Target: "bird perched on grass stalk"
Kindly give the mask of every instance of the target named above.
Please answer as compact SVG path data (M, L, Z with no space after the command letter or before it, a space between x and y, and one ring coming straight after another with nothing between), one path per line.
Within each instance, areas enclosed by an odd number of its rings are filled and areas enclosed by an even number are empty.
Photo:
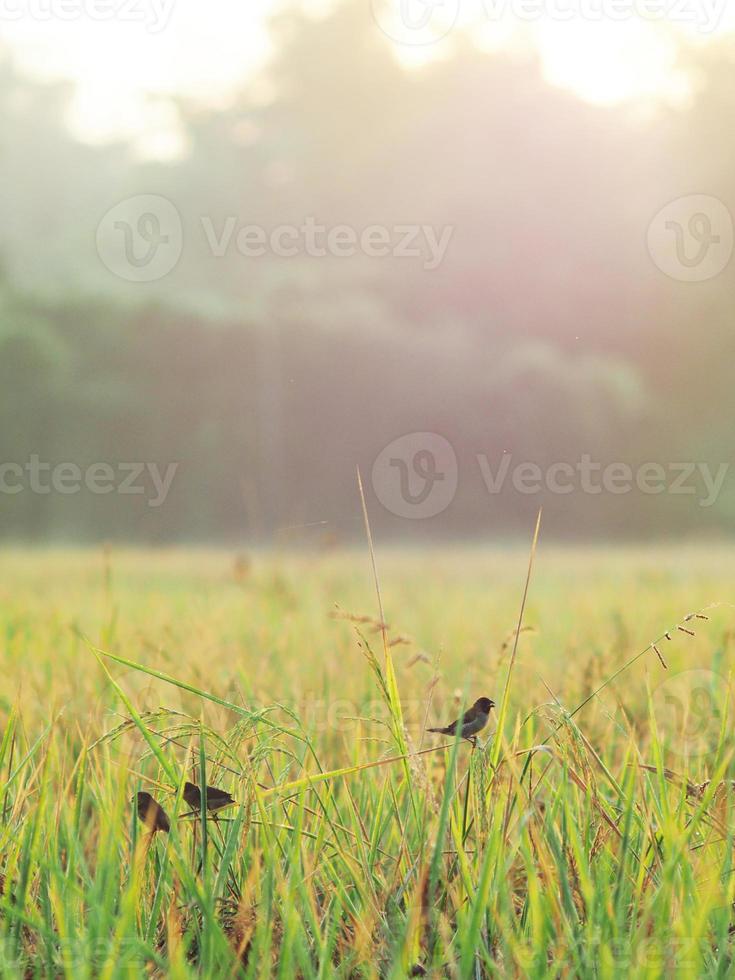
M435 728L428 728L427 731L451 736L455 735L459 726L461 737L471 742L475 748L477 744L476 734L483 729L488 722L490 711L496 704L488 697L480 697L462 716L445 727Z
M169 832L170 828L170 824L168 816L158 802L147 792L142 791L137 793L137 812L140 819L146 826L151 833L158 831Z
M237 802L229 793L216 787L206 786L206 804L207 810L215 812ZM184 783L183 796L185 802L196 811L201 811L201 791L199 786L189 781Z

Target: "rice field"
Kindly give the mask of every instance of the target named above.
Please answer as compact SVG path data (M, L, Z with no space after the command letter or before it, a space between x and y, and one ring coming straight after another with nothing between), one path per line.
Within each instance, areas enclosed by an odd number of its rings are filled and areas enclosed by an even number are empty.
M368 551L235 554L222 551L6 550L0 555L0 974L4 977L583 977L729 976L733 971L733 760L731 663L735 617L735 552L720 546L564 549L540 543L520 632L516 636L528 562L527 549L461 548L413 552L376 548L382 621ZM481 695L497 703L475 749L466 741L425 732L450 721ZM236 801L218 812L187 805L185 781L226 791ZM147 791L165 810L171 829L152 833L136 814L135 795Z

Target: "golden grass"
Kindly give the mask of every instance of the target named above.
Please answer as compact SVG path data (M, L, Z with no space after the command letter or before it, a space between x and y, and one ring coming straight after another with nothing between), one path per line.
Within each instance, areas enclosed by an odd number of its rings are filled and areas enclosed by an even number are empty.
M0 629L3 640L0 770L1 954L7 967L78 975L85 962L111 977L140 967L164 973L399 976L420 968L438 975L616 976L634 968L657 976L660 964L707 975L729 968L732 742L729 723L735 553L723 548L571 549L540 548L521 628L517 615L529 554L515 550L379 551L381 609L370 561L364 552L235 555L216 551L5 551L0 558ZM463 703L485 693L500 703L508 679L503 739L489 732L477 751L425 734L426 725L451 719ZM231 791L240 804L222 820L181 820L181 785L204 767L207 781ZM147 839L129 801L139 787L153 793L173 819L172 833ZM705 620L685 617L717 601Z

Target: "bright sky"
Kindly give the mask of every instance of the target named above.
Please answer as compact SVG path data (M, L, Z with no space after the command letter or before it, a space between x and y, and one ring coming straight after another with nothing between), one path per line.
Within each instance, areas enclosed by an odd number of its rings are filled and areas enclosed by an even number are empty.
M66 78L76 82L77 92L69 124L82 139L101 140L122 136L133 138L142 154L165 157L181 149L175 115L166 97L179 92L213 104L225 102L233 89L264 66L271 52L266 20L283 0L0 0L0 34L15 63L27 74L46 79ZM363 0L377 30L381 30L399 58L409 66L443 54L461 31L469 31L482 48L512 47L539 51L548 81L576 92L583 99L604 104L631 98L686 99L689 81L675 68L676 36L680 30L704 44L735 28L735 5L725 0ZM309 0L311 7L328 4L331 0Z

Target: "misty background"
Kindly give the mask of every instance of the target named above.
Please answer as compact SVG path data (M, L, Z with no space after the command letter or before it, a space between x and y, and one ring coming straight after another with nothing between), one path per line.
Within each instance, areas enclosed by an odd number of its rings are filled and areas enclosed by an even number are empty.
M0 493L0 533L10 541L234 542L252 540L328 546L363 535L355 467L362 470L373 525L382 540L526 536L541 502L546 533L576 539L730 535L735 524L735 473L729 474L715 504L703 508L697 495L598 494L488 494L475 459L482 453L495 469L504 452L546 466L588 454L602 462L732 462L735 391L734 266L703 282L678 281L657 268L647 245L648 224L667 203L683 195L710 195L735 210L734 36L724 35L703 42L672 33L677 70L688 79L687 96L595 103L549 81L534 50L482 50L460 31L441 56L407 67L376 24L366 0L345 0L316 15L287 7L269 22L271 54L249 80L215 105L183 95L165 100L178 134L174 153L148 153L133 139L84 140L67 124L74 83L42 81L18 67L12 51L4 48L0 82L0 461L24 465L34 455L52 465L142 462L179 465L164 504L152 508L146 495L40 492ZM202 219L219 231L233 215L239 226L301 226L310 215L321 225L451 228L451 240L437 268L427 268L425 257L243 256L232 243L220 257L209 246ZM459 465L458 491L447 508L430 520L408 521L382 506L369 482L374 460L391 441L413 431L436 433L451 443ZM119 202L138 194L163 195L180 215L184 245L175 268L151 282L130 282L110 270L98 253L99 222Z

